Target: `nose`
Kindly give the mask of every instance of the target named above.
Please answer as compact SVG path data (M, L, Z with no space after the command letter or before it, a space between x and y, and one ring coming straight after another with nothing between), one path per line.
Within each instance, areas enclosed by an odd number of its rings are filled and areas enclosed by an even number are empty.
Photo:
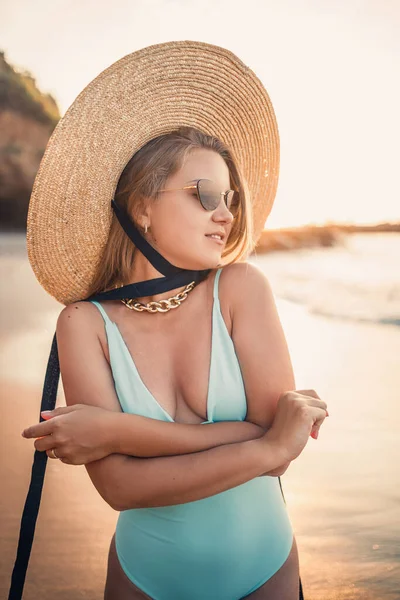
M230 224L233 220L234 218L232 214L229 210L225 203L223 196L221 196L221 201L217 208L213 211L213 220L217 221L218 222L225 222Z

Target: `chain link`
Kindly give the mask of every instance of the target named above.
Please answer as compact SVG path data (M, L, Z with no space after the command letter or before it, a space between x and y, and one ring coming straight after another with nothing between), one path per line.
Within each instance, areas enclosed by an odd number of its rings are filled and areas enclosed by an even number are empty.
M137 298L129 299L121 299L121 302L125 304L129 309L141 312L145 311L153 313L158 312L167 312L172 309L176 308L187 298L188 294L195 286L195 280L194 282L189 283L183 291L168 299L164 299L159 301L152 301L146 304L139 302Z

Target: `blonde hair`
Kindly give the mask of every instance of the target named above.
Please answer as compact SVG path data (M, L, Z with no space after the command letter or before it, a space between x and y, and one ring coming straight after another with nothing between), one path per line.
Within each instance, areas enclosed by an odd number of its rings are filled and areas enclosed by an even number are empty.
M239 261L247 257L255 248L252 208L248 187L231 150L220 140L191 127L181 127L171 132L153 138L135 153L126 165L117 184L114 199L131 217L138 229L137 220L147 202L157 199L159 190L163 188L168 177L180 169L188 153L196 149L207 149L218 153L224 160L229 170L231 187L239 192L239 209L222 255L222 259L228 258L224 265ZM91 284L88 296L122 285L127 286L136 247L122 228L114 213L113 214L108 239Z

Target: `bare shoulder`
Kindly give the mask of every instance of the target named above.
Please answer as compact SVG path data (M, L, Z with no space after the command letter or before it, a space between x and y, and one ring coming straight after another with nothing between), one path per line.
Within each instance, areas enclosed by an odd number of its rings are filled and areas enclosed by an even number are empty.
M83 343L87 347L93 344L100 344L104 356L109 364L110 360L108 347L103 318L97 307L90 302L86 301L78 301L65 306L59 314L56 326L56 333L58 346L65 345L69 343Z
M58 319L62 325L66 320L67 322L72 318L75 320L81 320L86 321L88 317L94 314L97 309L90 302L86 301L79 301L68 304L64 307L60 313Z
M69 331L81 332L82 335L86 334L90 331L99 332L99 327L101 324L102 319L97 308L92 303L85 301L79 301L67 305L63 308L58 317L56 329L57 333L63 334Z
M222 268L221 278L228 282L239 283L249 282L251 284L262 281L268 281L264 272L256 265L247 261L243 261L230 264Z
M272 290L268 279L264 272L257 266L248 262L237 262L224 267L220 277L220 283L221 293L227 300L232 311L239 310L242 305L254 296L266 298L272 298Z

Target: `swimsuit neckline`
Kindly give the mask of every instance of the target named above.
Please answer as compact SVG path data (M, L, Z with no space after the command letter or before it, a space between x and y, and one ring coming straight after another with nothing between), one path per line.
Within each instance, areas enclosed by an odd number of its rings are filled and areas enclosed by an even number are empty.
M215 311L217 307L217 300L219 301L218 291L219 277L221 272L221 268L216 271L213 284L213 299L211 313L211 344L208 374L208 385L206 401L206 421L201 422L204 423L210 422L211 406L210 408L211 389L212 389L210 384L212 375L213 353L215 333L214 328ZM108 319L114 327L121 342L127 357L137 376L139 383L151 399L162 411L165 416L172 422L176 422L168 412L158 401L144 382L140 374L136 364L125 340L117 323L109 318L107 314ZM224 321L225 329L231 341L228 330Z
M116 322L110 320L114 326L126 352L126 354L131 365L134 369L138 377L139 382L150 397L171 421L175 422L172 416L164 409L144 382L140 374L132 355L120 330ZM209 421L210 411L210 396L211 388L210 384L212 365L212 354L214 342L214 328L213 324L215 304L215 299L214 297L211 315L211 348L208 375L208 385L206 405L206 420Z

